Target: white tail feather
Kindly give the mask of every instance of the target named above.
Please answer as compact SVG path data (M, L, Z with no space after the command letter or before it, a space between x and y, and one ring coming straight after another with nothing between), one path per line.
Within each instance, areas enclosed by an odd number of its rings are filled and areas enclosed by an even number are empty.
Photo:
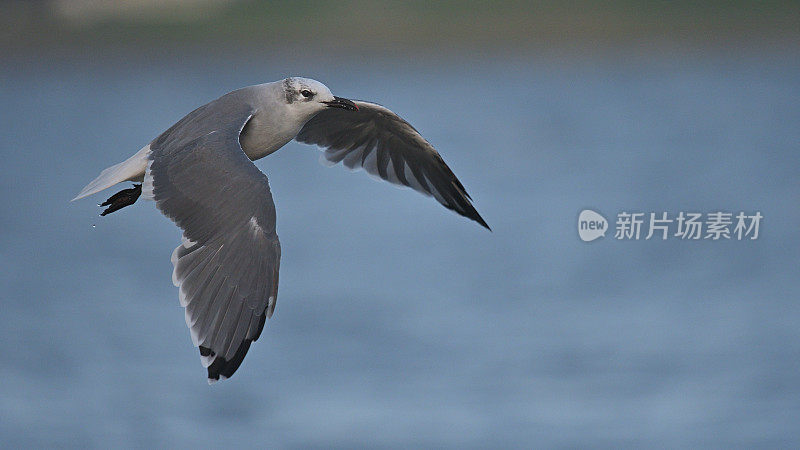
M143 179L148 160L148 155L151 147L147 145L125 161L107 168L100 173L100 175L83 188L72 201L80 199L101 191L121 182L128 181L140 181Z

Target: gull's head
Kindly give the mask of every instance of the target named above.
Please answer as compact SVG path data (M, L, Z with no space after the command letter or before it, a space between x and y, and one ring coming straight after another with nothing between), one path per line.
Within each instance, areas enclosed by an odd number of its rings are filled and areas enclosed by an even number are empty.
M334 96L326 86L320 82L312 79L297 77L291 77L283 80L283 88L287 105L293 110L302 115L307 115L310 117L327 108L340 108L352 111L357 111L358 107L350 100Z

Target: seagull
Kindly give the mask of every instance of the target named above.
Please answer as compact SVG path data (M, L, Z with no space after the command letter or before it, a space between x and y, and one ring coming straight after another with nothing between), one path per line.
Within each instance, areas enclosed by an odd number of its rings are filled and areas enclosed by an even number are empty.
M353 170L363 169L369 174L432 197L447 208L491 230L473 206L464 187L431 144L405 120L380 104L335 97L325 85L311 78L291 77L278 81L245 87L231 92L192 111L128 159L106 169L78 193L73 202L122 182L133 181L135 186L116 193L100 205L107 207L101 217L135 203L140 196L150 201L183 231L182 242L172 253L172 281L179 290L179 298L194 347L198 348L209 384L232 376L241 364L253 341L257 340L276 306L281 247L276 232L276 212L267 177L252 162L278 150L293 139L323 148L322 161L330 166L340 163Z

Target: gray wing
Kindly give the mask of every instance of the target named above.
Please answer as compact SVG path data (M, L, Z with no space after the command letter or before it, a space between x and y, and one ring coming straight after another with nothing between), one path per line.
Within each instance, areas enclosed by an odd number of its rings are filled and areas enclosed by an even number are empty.
M198 346L203 364L208 370L209 383L232 376L241 363L252 342L258 338L268 317L273 314L277 296L280 247L275 228L276 220L275 209L267 179L244 154L239 143L239 134L252 115L252 109L236 99L223 97L194 111L152 142L145 184L152 183L152 195L159 210L183 229L183 243L172 253L173 281L179 288L179 296L194 345Z
M432 196L444 206L490 229L486 223L473 206L470 197L463 186L438 153L410 124L385 107L364 101L354 101L359 108L356 112L337 108L327 108L308 121L296 137L299 142L318 145L326 148L323 157L332 165L341 162L350 169L363 168L369 173L395 184L407 186L426 195Z

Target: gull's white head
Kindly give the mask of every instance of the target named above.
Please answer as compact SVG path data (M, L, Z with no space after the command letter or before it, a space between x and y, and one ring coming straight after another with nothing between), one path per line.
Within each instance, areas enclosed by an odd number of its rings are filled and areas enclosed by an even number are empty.
M358 108L352 101L339 97L335 97L325 85L318 81L311 79L299 77L290 77L283 80L282 84L287 105L298 114L302 115L306 115L310 117L328 107L340 108L357 112Z

